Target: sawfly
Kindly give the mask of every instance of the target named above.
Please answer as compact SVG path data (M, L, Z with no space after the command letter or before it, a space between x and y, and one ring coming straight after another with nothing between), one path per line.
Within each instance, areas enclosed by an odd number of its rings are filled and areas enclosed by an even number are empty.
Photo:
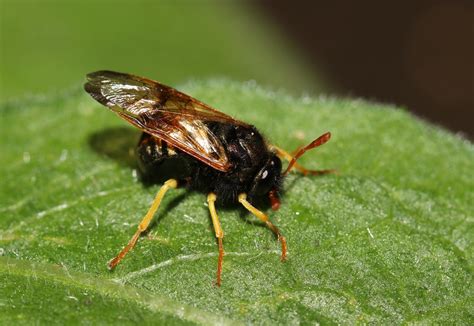
M97 71L87 75L85 89L94 99L143 132L137 147L138 164L143 173L159 170L161 165L168 160L178 160L181 167L172 178L166 181L159 190L149 210L142 220L132 238L119 254L108 263L109 269L113 269L136 244L140 236L148 227L166 192L179 186L205 192L218 246L217 278L215 283L220 286L224 253L223 244L224 233L214 203L231 203L240 204L266 224L276 236L281 244L281 262L287 259L287 246L286 239L265 213L255 207L255 199L267 197L273 210L277 210L280 205L279 195L282 188L283 179L293 168L305 175L316 175L329 173L334 170L307 170L296 162L307 150L322 145L330 139L331 133L325 133L306 146L300 148L292 154L268 142L254 126L233 118L175 89L152 80L128 74L109 71ZM290 162L283 171L281 158Z

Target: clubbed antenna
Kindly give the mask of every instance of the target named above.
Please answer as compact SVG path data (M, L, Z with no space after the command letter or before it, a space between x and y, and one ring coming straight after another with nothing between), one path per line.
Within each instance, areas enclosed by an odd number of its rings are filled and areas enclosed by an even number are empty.
M287 168L283 174L281 175L285 176L289 173L292 168L295 167L296 162L306 151L322 145L326 143L331 137L331 132L327 132L322 135L304 147L300 148L297 152L292 158ZM317 174L325 173L329 173L334 172L331 170L323 171L315 171L313 172L318 172ZM311 170L305 170L308 172L303 174L313 174Z

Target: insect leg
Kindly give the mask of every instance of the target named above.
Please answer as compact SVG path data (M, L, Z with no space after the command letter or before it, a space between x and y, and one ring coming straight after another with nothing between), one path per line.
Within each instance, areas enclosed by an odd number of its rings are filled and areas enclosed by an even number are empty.
M207 199L210 213L215 232L216 237L218 240L219 253L218 260L217 274L217 278L216 282L217 286L221 286L221 278L223 258L224 254L223 245L223 241L224 233L221 227L215 207L216 195L212 192L208 194Z
M281 257L281 261L285 261L287 256L287 246L285 237L281 233L277 227L270 221L268 216L264 213L257 209L249 203L246 199L247 195L243 193L238 196L238 200L247 210L253 214L262 221L266 223L266 224L274 233L277 237L281 244L282 250Z
M116 257L111 260L108 264L108 268L111 269L115 268L118 263L122 260L129 251L133 249L138 240L141 233L145 231L148 227L155 213L159 207L162 200L165 194L169 189L177 187L177 181L174 179L170 179L165 182L158 192L151 206L146 214L140 223L137 230L129 242Z

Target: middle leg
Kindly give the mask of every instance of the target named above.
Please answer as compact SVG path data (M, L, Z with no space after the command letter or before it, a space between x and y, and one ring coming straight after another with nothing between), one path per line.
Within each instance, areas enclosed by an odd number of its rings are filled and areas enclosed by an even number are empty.
M224 253L223 246L223 241L224 233L221 227L220 223L215 207L215 202L217 198L215 194L211 192L208 195L207 199L211 216L212 221L215 232L216 237L218 241L219 254L218 258L217 275L216 283L220 288L221 282L222 266Z

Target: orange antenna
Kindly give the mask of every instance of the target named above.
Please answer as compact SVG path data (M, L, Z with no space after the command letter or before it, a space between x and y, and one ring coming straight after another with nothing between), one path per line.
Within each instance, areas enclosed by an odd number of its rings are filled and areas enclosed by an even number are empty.
M326 143L331 137L331 132L327 132L322 135L304 147L300 148L297 152L292 158L287 168L283 174L281 175L286 176L295 165L297 160L308 150L318 147Z

